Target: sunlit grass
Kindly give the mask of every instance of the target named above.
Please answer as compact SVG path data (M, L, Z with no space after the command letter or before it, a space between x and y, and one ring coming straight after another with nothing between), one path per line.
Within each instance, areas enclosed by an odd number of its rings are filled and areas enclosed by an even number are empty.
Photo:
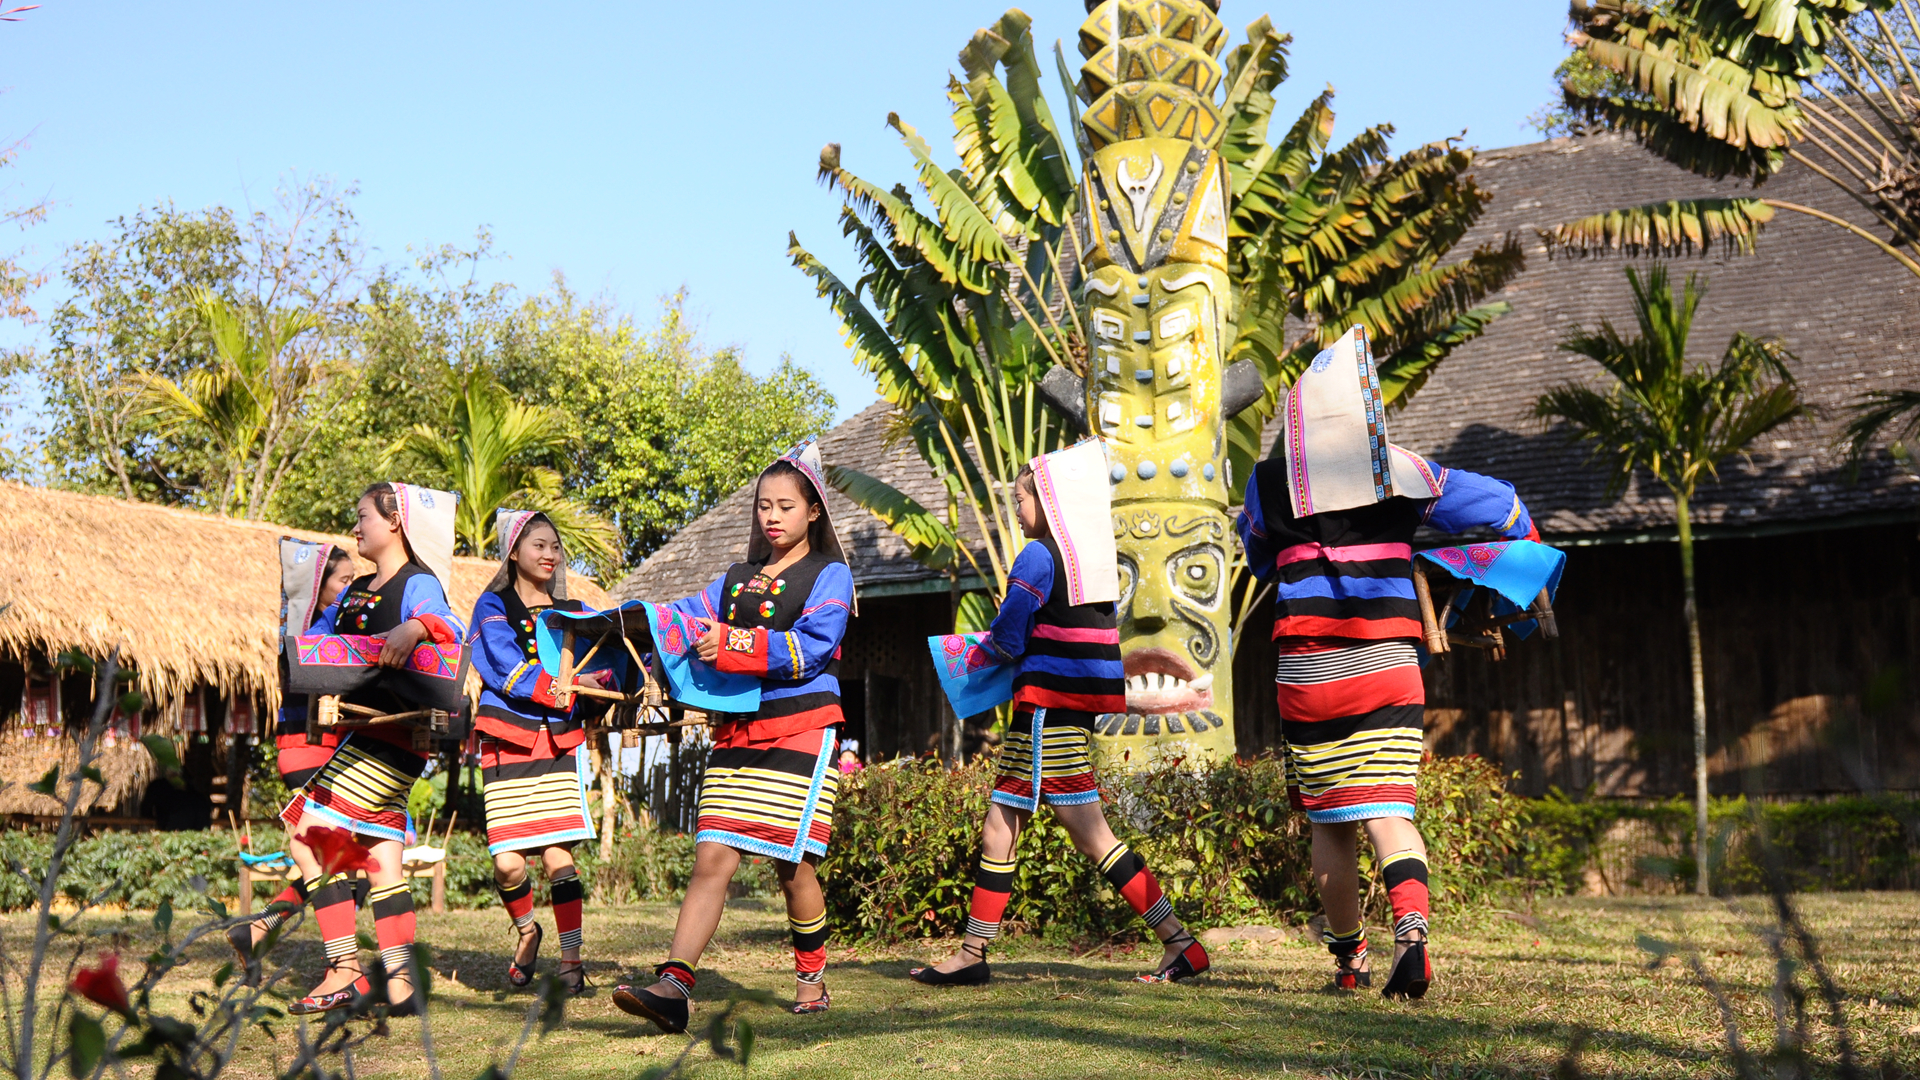
M1409 1005L1322 993L1330 962L1321 948L1302 941L1218 948L1213 974L1183 986L1139 986L1129 980L1158 954L1118 949L1081 954L1012 940L994 951L995 981L986 989L931 990L906 980L908 964L941 954L937 948L832 947L828 981L835 1003L827 1015L800 1018L764 1008L750 1014L759 1038L751 1074L770 1077L917 1076L928 1073L1054 1077L1235 1076L1551 1076L1578 1030L1589 1031L1581 1066L1589 1076L1729 1076L1717 1008L1679 962L1650 969L1637 934L1696 944L1731 996L1750 1046L1764 1050L1773 1042L1772 956L1752 929L1768 919L1764 900L1636 899L1543 901L1528 914L1436 920L1436 985L1425 1001ZM1800 902L1847 997L1856 1046L1875 1075L1884 1060L1919 1075L1920 899L1910 893L1807 896ZM663 959L674 910L664 905L587 909L587 952L596 989L570 1004L565 1025L523 1052L519 1076L544 1078L633 1076L678 1054L686 1039L656 1035L612 1007L610 990L621 974ZM510 1049L531 997L505 988L509 922L499 911L420 915L421 937L437 951L432 1021L443 1077L468 1080ZM736 986L791 994L791 959L778 904L735 900L700 974L699 1000L709 1008ZM354 1058L355 1076L425 1076L415 1020L400 1020ZM184 1013L186 991L204 986L228 954L212 943L170 983L160 1004ZM229 1076L270 1078L292 1042L254 1035ZM317 978L320 953L309 924L280 950L300 980ZM702 1048L694 1053L697 1077L737 1075ZM153 935L145 917L126 917L137 947ZM1821 1059L1833 1059L1831 1029L1814 1023ZM25 928L16 915L6 921L10 936Z

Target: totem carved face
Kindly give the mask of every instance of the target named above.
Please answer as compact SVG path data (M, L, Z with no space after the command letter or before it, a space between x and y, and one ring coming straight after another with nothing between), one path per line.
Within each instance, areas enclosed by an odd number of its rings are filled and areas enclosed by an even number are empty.
M1120 635L1127 676L1127 713L1103 715L1096 723L1096 741L1109 763L1134 763L1158 753L1217 758L1232 755L1228 492L1224 446L1223 381L1232 293L1227 275L1229 182L1217 145L1224 128L1214 101L1224 30L1206 0L1103 0L1081 27L1083 123L1089 147L1080 197L1090 226L1084 297L1089 348L1085 403L1090 430L1108 442L1112 459L1113 512L1121 575Z

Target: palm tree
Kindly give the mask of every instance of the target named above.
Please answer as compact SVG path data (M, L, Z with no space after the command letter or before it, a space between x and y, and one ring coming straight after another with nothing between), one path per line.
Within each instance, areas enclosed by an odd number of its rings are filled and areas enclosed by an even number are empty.
M456 536L467 554L480 555L495 543L495 512L503 506L540 510L552 519L569 556L593 567L601 575L618 568L621 550L615 529L609 523L564 494L561 474L538 461L572 444L566 419L557 409L519 404L489 373L478 371L467 373L443 429L421 423L390 447L382 463L408 454L425 466L437 481L460 493L455 526Z
M1692 322L1706 287L1690 273L1679 296L1671 290L1665 267L1656 263L1644 276L1627 268L1639 334L1625 338L1606 320L1596 333L1574 328L1560 344L1561 349L1593 359L1614 383L1604 390L1577 383L1564 384L1536 399L1534 416L1564 424L1570 441L1590 443L1593 457L1610 469L1609 493L1618 494L1641 469L1665 486L1674 498L1684 592L1683 610L1690 654L1696 814L1696 892L1708 894L1707 831L1706 703L1703 658L1696 598L1691 505L1702 476L1717 476L1717 464L1743 451L1753 440L1803 414L1804 408L1786 362L1793 358L1778 341L1735 333L1715 365L1687 357Z
M135 384L149 414L158 418L163 435L195 427L209 439L220 460L218 510L229 516L237 505L247 519L258 519L298 449L287 445L303 402L322 373L316 351L296 347L297 339L321 328L321 318L312 311L285 309L246 310L206 290L196 289L191 300L212 341L212 364L187 374L182 383L146 370L135 376Z

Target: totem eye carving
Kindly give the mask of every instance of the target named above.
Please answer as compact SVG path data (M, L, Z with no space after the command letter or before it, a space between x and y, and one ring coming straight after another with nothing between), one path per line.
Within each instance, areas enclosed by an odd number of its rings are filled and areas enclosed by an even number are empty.
M1122 554L1117 557L1117 565L1119 580L1119 599L1115 610L1122 614L1127 613L1130 609L1138 578L1138 571L1135 562L1128 555Z
M1226 563L1224 550L1217 545L1203 543L1179 550L1169 557L1166 564L1169 583L1175 595L1209 611L1217 610L1220 604Z

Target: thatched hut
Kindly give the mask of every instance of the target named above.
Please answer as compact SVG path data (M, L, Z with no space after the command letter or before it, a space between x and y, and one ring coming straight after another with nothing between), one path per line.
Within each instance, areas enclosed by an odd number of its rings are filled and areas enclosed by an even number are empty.
M52 661L70 648L98 658L117 646L151 704L141 716L115 716L100 765L108 785L88 800L95 811L132 815L150 778L149 758L136 739L145 732L174 736L181 744L190 789L220 812L243 781L245 753L278 707L276 634L279 602L278 537L289 535L350 545L350 539L184 510L0 482L0 517L10 525L0 536L0 783L0 814L57 814L58 803L25 788L58 760L74 757L74 735L91 715L93 689L87 677L57 672ZM450 598L457 612L469 611L498 565L488 559L456 557ZM605 603L604 594L575 574L573 593L591 606Z

